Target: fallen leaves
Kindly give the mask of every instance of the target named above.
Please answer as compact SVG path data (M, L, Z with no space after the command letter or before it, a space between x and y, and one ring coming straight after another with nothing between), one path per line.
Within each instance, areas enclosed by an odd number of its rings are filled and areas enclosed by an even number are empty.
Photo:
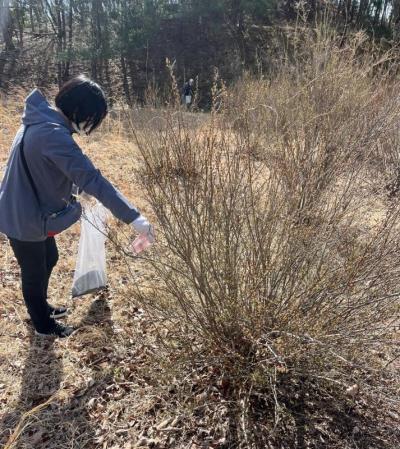
M353 399L354 399L358 396L359 392L359 386L358 384L354 384L346 389L346 395Z

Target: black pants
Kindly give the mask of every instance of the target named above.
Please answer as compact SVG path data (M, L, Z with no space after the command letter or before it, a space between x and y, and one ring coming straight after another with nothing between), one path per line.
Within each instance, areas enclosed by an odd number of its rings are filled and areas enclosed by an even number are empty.
M26 242L9 238L11 245L21 270L22 288L23 295L28 311L36 330L40 332L44 332L48 330L54 322L50 317L50 310L47 301L47 291L50 277L53 269L57 263L58 259L58 252L56 243L54 237L50 237L42 242Z

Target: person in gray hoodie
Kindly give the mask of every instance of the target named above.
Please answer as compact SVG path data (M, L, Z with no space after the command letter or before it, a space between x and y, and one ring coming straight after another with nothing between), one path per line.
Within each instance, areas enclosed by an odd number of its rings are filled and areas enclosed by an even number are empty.
M4 176L0 186L0 232L7 236L20 267L23 297L37 334L42 335L52 335L62 338L71 335L74 329L55 320L67 314L67 308L51 306L47 300L47 290L51 273L58 260L58 252L54 235L79 219L81 210L73 195L74 188L96 198L118 219L132 226L137 233L147 235L150 241L154 240L152 226L101 173L82 151L73 138L73 133L89 134L98 127L107 114L107 102L100 86L84 76L77 76L63 85L55 98L55 107L51 106L42 93L36 89L27 97L21 125L13 142Z

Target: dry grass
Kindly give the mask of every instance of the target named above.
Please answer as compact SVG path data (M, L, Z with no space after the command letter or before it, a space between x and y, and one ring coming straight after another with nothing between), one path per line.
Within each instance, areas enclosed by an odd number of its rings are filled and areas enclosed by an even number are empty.
M111 239L119 245L108 244L109 290L98 297L75 300L68 321L80 327L77 335L67 341L43 342L31 335L20 293L17 267L6 240L0 240L0 444L13 449L131 448L138 447L179 448L357 448L392 449L400 443L399 426L398 325L399 253L397 204L387 198L386 185L396 172L397 161L393 147L399 112L393 93L398 87L382 76L372 79L368 71L374 60L354 61L360 45L339 49L329 40L310 54L321 56L304 71L299 70L310 55L301 55L298 66L271 82L248 79L229 92L215 84L215 111L195 122L172 104L166 110L133 112L140 148L134 146L123 116L116 112L93 138L80 140L83 147L105 174L154 221L158 220L158 245L142 259L128 259L120 249L129 243L129 229L115 221L111 226ZM77 226L58 238L61 256L49 289L54 303L65 303L70 291L79 230ZM6 160L22 105L21 98L0 101L0 165Z

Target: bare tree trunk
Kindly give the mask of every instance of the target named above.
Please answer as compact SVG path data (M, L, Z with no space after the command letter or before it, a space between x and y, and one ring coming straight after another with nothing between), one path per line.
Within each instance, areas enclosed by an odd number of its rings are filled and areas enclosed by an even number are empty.
M400 0L393 0L392 19L392 24L391 22L392 27L393 37L394 41L398 42L400 39Z
M4 85L6 81L5 71L7 62L10 62L11 58L15 58L15 46L12 39L14 28L14 21L12 16L7 10L3 17L4 17L4 22L1 23L2 27L2 39L4 43L4 50L0 54L0 87ZM4 2L1 2L0 5L7 9L8 5L8 1Z
M24 42L24 24L25 26L24 19L24 7L23 7L20 2L16 3L16 8L14 9L16 22L18 33L18 47L22 50Z
M72 54L73 38L73 0L69 0L68 23L68 44L66 45L67 51L67 59L65 63L64 71L64 75L63 77L65 82L70 76L70 67Z
M126 63L124 55L121 55L120 59L122 72L123 82L123 88L125 97L127 102L130 106L132 105L130 92L128 80L127 70Z
M375 5L376 8L373 21L373 25L376 26L378 25L380 17L382 10L383 3L382 0L380 0L378 4L377 2Z
M242 6L240 0L231 0L231 9L229 17L229 27L233 30L233 34L237 44L240 54L242 65L245 65L247 60L246 42L245 37L245 19Z
M29 6L29 10L30 24L32 33L35 33L35 23L34 19L33 10L32 1Z
M57 75L58 85L61 86L63 82L63 78L62 76L63 72L62 67L62 61L61 63L60 58L62 51L63 46L62 43L62 17L61 19L62 11L61 12L62 4L62 0L56 0L56 27L57 49Z
M387 9L389 1L390 0L385 0L384 3L381 19L381 26L384 26L387 21L386 15L387 13Z

